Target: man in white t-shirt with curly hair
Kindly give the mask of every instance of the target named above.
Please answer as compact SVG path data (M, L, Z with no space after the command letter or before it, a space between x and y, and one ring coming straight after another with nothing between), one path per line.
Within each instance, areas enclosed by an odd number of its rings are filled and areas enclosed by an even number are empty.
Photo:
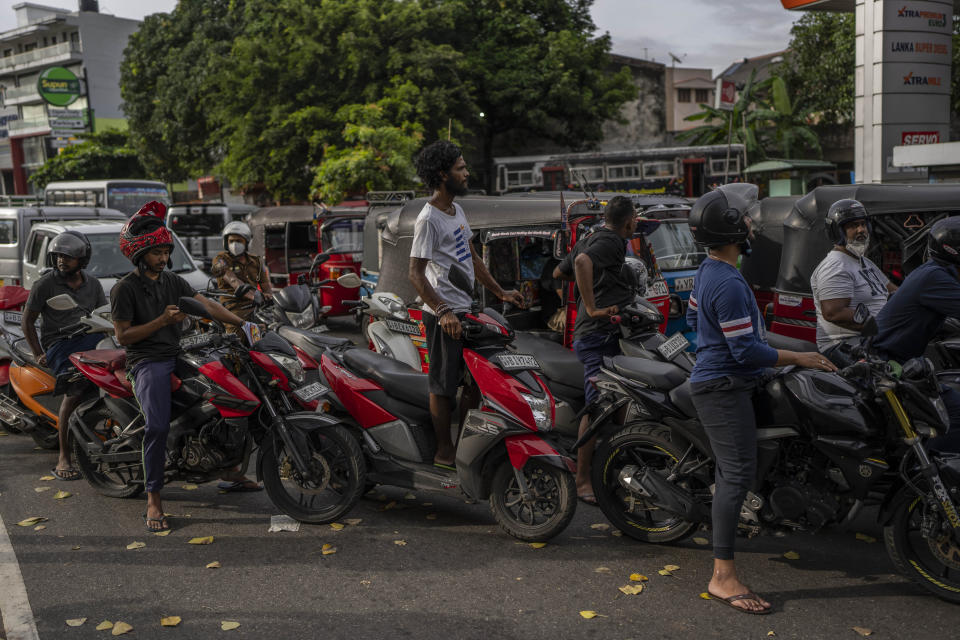
M450 268L455 265L462 269L471 281L478 280L501 300L522 306L523 300L519 291L502 289L489 272L472 243L472 233L462 208L454 202L454 197L467 195L469 174L459 146L442 139L423 148L416 159L417 173L426 186L435 191L416 219L408 276L424 303L422 317L426 332L429 361L430 410L437 441L434 465L445 470L455 470L455 450L451 436L451 407L461 383L463 372L461 317L471 308L472 296L453 285L449 279Z

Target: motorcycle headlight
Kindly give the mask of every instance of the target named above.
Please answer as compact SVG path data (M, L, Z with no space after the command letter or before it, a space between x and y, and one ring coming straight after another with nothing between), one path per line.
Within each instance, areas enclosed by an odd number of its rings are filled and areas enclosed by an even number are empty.
M308 307L307 309L299 313L290 311L286 312L291 324L295 327L303 329L309 328L312 326L314 319L314 313L312 308Z
M305 378L304 370L298 358L285 355L270 353L271 358L277 362L287 375L289 379L297 383L302 383Z
M520 394L527 403L532 412L536 426L539 431L551 431L553 427L550 412L550 403L547 396L539 397L522 393Z

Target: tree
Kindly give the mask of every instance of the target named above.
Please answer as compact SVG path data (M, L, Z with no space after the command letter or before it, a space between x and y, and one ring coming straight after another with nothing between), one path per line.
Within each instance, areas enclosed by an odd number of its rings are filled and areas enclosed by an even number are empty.
M818 136L810 126L814 115L795 106L788 91L786 82L780 76L773 76L761 83L758 91L762 94L767 93L769 98L750 114L764 138L764 144L769 149L775 149L782 158L788 159L802 157L808 149L818 158L822 158L822 150Z
M420 124L403 120L405 114L412 110L405 101L393 99L385 99L379 102L367 105L350 105L341 109L337 117L344 122L342 138L353 147L341 148L331 145L325 149L322 162L316 171L312 187L318 199L329 204L341 202L350 193L363 193L374 190L392 190L412 186L415 174L412 158L422 144L423 137ZM408 92L416 92L415 87L407 86ZM391 123L403 119L399 126Z
M128 132L110 129L96 134L87 134L84 142L66 147L57 155L48 159L45 164L32 174L29 179L37 188L42 188L49 182L59 180L80 180L118 178L139 179L148 178L148 172L139 159L137 153L131 145Z

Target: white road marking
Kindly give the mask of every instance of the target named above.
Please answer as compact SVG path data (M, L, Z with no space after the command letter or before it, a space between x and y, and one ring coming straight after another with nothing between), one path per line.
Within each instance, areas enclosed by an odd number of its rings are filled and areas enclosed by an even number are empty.
M8 534L0 516L0 612L2 616L7 640L39 640L38 633L18 562Z

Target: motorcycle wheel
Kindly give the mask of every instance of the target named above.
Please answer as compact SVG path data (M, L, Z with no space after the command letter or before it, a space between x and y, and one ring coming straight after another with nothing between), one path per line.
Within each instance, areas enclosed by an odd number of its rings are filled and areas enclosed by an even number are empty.
M890 558L899 573L907 577L941 599L960 604L960 546L947 534L928 539L921 534L921 528L924 517L941 517L939 513L934 515L927 513L923 500L911 492L903 491L897 498L889 524L884 527L884 541Z
M141 494L144 489L143 483L134 481L133 474L108 471L104 471L101 464L92 462L83 445L73 432L70 438L73 462L82 475L93 488L103 495L116 498L132 498ZM93 427L94 431L107 437L111 437L112 418L106 408L101 406L94 415L96 422Z
M667 543L681 540L696 531L697 525L660 509L628 491L619 482L620 471L627 465L642 465L664 472L683 457L684 449L670 440L666 429L659 425L652 425L648 423L629 423L598 445L592 461L591 480L598 506L611 523L626 535L639 541L651 543Z
M491 485L490 506L492 514L503 530L517 539L529 542L546 541L560 533L569 523L576 511L576 487L573 475L568 471L537 460L530 460L522 471L527 485L533 495L532 504L524 501L512 466L508 460L504 460L495 471Z
M35 428L30 431L30 435L38 447L45 450L59 450L59 431L53 426L45 420L41 419Z
M265 442L260 454L263 458L262 467L264 486L273 503L285 513L298 521L314 524L323 524L333 522L351 510L364 493L366 486L366 465L358 442L345 428L336 426L311 431L308 437L309 451L301 452L308 460L318 481L306 482L297 471L282 442L277 442L280 448L276 449L272 438Z

